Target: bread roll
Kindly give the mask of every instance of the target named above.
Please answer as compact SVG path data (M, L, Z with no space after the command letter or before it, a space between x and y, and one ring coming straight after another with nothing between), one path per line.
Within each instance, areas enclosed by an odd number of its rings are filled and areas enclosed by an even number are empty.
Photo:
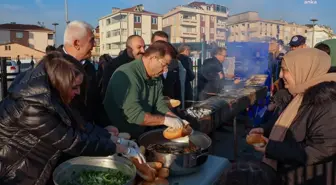
M167 139L171 140L172 139L176 139L182 137L182 133L183 129L182 128L178 129L174 129L174 128L169 127L163 131L163 136Z
M136 166L137 172L138 175L145 180L151 182L155 180L156 176L156 170L152 168L147 164L146 163L140 164L138 160L135 158L131 158L132 163Z
M169 127L163 131L163 135L165 138L170 140L179 138L187 136L191 134L192 130L192 129L189 124L187 126L186 124L183 128L177 129L171 128Z
M169 175L169 169L167 168L161 168L158 172L158 177L161 178L167 178Z
M265 145L266 143L264 139L263 139L261 134L249 134L251 135L247 135L246 140L246 142L250 145L258 146L261 147Z
M179 106L181 103L179 100L171 99L169 100L170 106L174 108Z
M163 164L159 162L147 162L148 165L152 168L156 170L160 170L162 168Z

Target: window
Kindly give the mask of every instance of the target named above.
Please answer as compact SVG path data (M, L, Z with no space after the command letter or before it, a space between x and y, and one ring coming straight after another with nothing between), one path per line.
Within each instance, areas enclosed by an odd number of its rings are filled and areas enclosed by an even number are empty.
M156 17L152 17L151 21L153 25L154 24L158 24L158 18Z
M34 39L34 34L33 33L29 33L29 39Z
M23 38L23 32L16 32L16 38L20 38L19 39Z
M111 33L112 37L116 36L120 36L120 30L115 30L111 31Z
M205 28L203 27L201 27L201 33L205 33Z
M106 44L106 49L109 50L111 49L111 44Z
M245 27L245 24L242 24L243 27Z
M205 16L203 15L201 15L201 21L205 21Z
M211 9L211 7L209 6L207 6L207 10L210 11Z
M141 23L141 16L136 16L138 15L134 16L134 23Z
M210 33L214 33L214 28L211 28L210 31Z
M54 34L48 34L48 40L53 40L54 36Z
M11 50L11 46L9 45L7 46L5 46L5 50Z
M211 16L211 21L214 22L215 18L214 16Z
M250 28L250 24L247 24L247 27Z
M134 35L138 35L141 36L142 35L141 30L134 30Z
M109 30L106 35L106 38L110 38L111 36L111 32Z
M106 25L112 24L111 23L111 21L109 17L107 20L106 18Z
M96 38L95 41L96 46L99 46L100 44L100 39Z

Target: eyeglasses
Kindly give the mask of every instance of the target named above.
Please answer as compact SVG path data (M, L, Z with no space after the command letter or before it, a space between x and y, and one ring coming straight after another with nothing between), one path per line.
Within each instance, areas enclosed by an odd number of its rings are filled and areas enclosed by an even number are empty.
M164 68L168 68L169 63L165 62L165 60L163 59L159 59L158 57L158 60L160 63L163 69Z

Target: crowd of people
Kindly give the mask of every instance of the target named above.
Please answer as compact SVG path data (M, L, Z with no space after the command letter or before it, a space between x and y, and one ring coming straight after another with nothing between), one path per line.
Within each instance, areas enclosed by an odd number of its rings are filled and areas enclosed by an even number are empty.
M98 71L89 59L95 43L91 25L75 20L67 25L64 35L64 44L57 48L47 48L45 57L32 69L17 76L8 90L8 95L0 104L0 184L11 185L39 185L52 184L52 173L58 164L77 156L106 156L118 153L128 158L137 158L141 164L145 161L135 140L143 133L152 129L164 127L181 128L189 122L179 117L178 111L169 107L166 101L166 97L182 101L180 108L184 108L186 100L193 100L193 90L191 83L195 78L190 57L191 48L183 44L177 51L168 41L169 36L164 31L158 31L153 34L150 45L146 48L143 38L137 35L128 36L126 47L115 59L106 53L100 57ZM335 165L336 145L336 125L333 110L336 106L336 75L331 72L331 62L334 58L333 47L328 43L321 43L314 48L306 48L304 38L297 36L290 43L293 51L287 53L281 43L270 52L278 56L282 53L280 77L283 81L284 87L275 97L268 111L271 115L262 128L254 128L249 132L262 134L267 145L255 146L255 150L264 154L262 165L269 178L269 184L279 183L286 179L287 184L297 181L303 184L331 184L331 179L335 177ZM201 68L199 76L201 90L200 99L206 99L209 93L218 93L227 78L233 79L234 75L224 73L222 65L226 56L226 49L219 47L213 51L212 58L205 60ZM314 171L313 168L321 168L322 165L328 165L322 170ZM120 133L129 133L129 137Z

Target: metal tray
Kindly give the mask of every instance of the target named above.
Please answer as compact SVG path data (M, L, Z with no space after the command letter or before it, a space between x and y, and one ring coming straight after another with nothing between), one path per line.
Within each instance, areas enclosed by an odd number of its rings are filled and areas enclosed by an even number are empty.
M53 180L55 185L62 185L64 181L68 181L76 177L80 172L84 170L88 170L105 171L109 169L115 169L119 170L123 173L130 176L132 178L124 185L133 185L136 174L136 167L129 160L122 157L116 155L105 157L77 157L64 162L55 169L53 173Z

